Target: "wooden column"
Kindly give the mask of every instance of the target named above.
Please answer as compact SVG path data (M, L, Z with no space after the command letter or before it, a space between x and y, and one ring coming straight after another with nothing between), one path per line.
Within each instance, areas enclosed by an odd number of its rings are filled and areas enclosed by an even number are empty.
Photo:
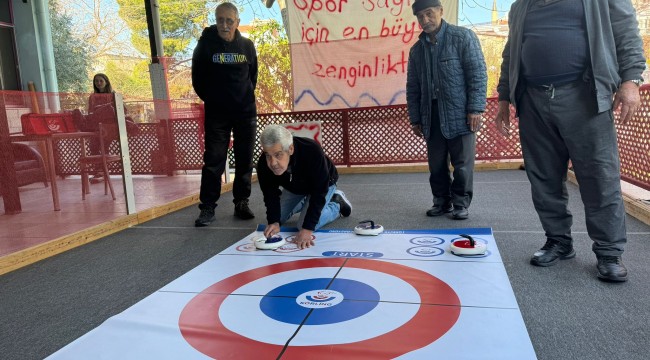
M16 174L14 166L14 158L9 137L9 127L4 97L4 94L0 90L0 190L4 204L5 214L16 214L22 212L17 182Z

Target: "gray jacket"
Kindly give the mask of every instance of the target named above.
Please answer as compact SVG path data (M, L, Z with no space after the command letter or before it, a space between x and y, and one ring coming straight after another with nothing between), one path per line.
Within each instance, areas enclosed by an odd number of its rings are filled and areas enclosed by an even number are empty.
M477 36L469 29L449 24L443 20L442 25L446 27L438 59L438 73L433 76L437 93L440 124L443 136L448 139L471 133L470 127L467 123L467 114L472 113L480 113L484 111L486 106L487 76L485 61ZM417 42L410 49L407 74L406 92L407 106L411 124L418 124L422 126L423 133L427 139L430 133L431 119L432 89L431 85L432 73L430 46L424 38L428 35L422 31Z
M639 32L634 8L629 0L583 0L591 62L591 76L594 80L595 90L598 106L598 112L610 110L613 100L613 96L622 82L635 79L641 79L645 66L642 41ZM520 62L523 28L528 6L536 0L517 0L512 4L509 16L509 36L502 55L503 59L499 81L497 89L500 101L508 101L516 107L519 96L523 91L525 87L519 77L521 67Z

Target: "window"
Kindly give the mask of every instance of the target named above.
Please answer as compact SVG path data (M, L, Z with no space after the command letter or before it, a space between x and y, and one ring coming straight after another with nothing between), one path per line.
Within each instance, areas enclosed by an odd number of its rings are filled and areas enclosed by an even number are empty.
M0 0L0 90L21 90L20 86L15 46L15 38L10 0Z
M13 22L11 19L11 12L10 1L8 0L0 0L0 23L12 24Z

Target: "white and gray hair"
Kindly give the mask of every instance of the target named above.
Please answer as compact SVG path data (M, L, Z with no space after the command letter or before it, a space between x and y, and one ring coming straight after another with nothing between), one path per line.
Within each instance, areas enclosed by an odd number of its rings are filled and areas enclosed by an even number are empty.
M260 140L262 147L265 148L273 147L275 145L279 143L284 151L288 151L290 147L293 143L293 136L291 132L284 127L280 125L267 125L261 135Z
M220 8L221 8L233 11L235 12L237 19L239 19L239 12L237 7L235 4L228 2L223 2L217 6L215 10L215 15Z

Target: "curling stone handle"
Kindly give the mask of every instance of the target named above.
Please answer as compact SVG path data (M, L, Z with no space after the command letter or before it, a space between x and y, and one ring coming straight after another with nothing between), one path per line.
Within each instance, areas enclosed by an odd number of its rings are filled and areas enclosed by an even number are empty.
M370 220L364 220L360 222L359 223L359 224L370 223L371 225L371 229L375 229L375 225L374 221Z
M473 247L475 246L475 240L469 235L465 234L461 234L458 236L463 237L469 240L470 242L470 246Z

